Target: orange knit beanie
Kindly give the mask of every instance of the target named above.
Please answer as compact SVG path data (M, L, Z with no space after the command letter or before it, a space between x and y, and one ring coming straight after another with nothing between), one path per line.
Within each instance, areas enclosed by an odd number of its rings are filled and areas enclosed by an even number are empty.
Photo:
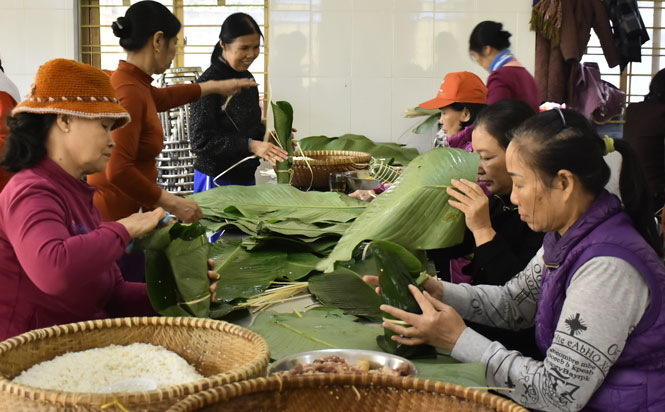
M117 98L109 77L106 73L92 66L67 59L54 59L45 63L39 68L34 82L29 93L23 101L13 109L12 114L24 112L43 114L63 114L92 119L112 118L116 120L113 129L124 126L131 120L129 114L119 102Z

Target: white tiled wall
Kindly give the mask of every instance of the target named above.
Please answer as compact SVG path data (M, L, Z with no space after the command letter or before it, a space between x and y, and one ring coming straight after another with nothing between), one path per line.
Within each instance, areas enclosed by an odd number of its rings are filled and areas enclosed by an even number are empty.
M532 72L534 61L534 38L528 27L533 0L271 0L270 27L270 77L273 100L289 100L294 107L294 126L299 129L298 136L320 135L336 136L346 133L364 134L377 141L395 141L426 149L430 144L430 137L418 136L409 132L419 120L402 118L405 110L433 97L447 72L469 70L486 79L487 73L469 58L468 39L473 26L484 20L500 21L513 35L511 48L521 62Z
M38 68L42 63L54 58L60 57L73 59L75 55L74 22L74 6L75 0L0 0L0 57L7 76L17 85L22 97L26 94Z
M469 33L477 23L487 19L501 21L512 34L513 52L531 72L534 60L534 36L529 30L531 0L271 0L270 25L270 66L272 97L276 100L289 100L294 107L298 137L320 134L332 136L348 133L364 134L377 141L397 141L424 149L429 147L431 137L415 136L410 131L419 120L402 118L405 110L433 97L444 75L452 71L470 70L486 79L487 73L470 59L467 49ZM0 0L0 57L7 73L25 95L40 64L55 57L75 58L74 20L75 0Z

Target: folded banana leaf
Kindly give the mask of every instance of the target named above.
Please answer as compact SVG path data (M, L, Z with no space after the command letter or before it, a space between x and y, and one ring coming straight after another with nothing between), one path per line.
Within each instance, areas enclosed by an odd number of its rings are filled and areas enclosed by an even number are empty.
M406 148L399 144L393 143L377 143L362 135L350 134L346 134L339 137L315 136L306 137L297 141L302 150L343 150L356 151L368 153L376 158L393 159L393 164L405 166L419 155L418 150L414 148Z
M341 267L331 273L312 276L308 282L308 287L310 291L323 305L343 309L345 314L361 316L377 322L381 321L382 313L378 308L383 302L380 296L376 294L374 288L363 281L361 275L347 268Z
M317 269L326 272L334 271L335 261L347 261L351 259L354 248L364 240L389 240L411 249L425 250L449 247L459 243L463 240L465 226L463 214L448 204L449 197L446 190L453 178L458 179L462 178L472 181L476 181L478 164L478 155L460 149L440 148L426 152L411 162L398 179L389 189L370 203L365 212L354 221L339 241L329 256L318 265Z
M144 250L146 258L146 280L149 298L153 307L158 313L168 316L184 316L207 317L210 310L210 298L207 259L210 245L205 235L205 229L198 224L188 225L177 224L158 229L149 236L138 241L135 247L139 250Z
M199 204L206 219L213 220L236 219L240 218L259 219L266 221L277 221L291 219L297 219L305 223L343 223L351 221L358 217L367 206L366 202L335 192L303 192L289 185L281 185L267 184L252 186L223 186L189 196Z
M291 136L293 119L293 109L289 102L283 101L271 102L274 120L274 127L276 134L275 139L278 145L288 153L288 160L276 163L276 167L277 179L277 183L284 184L290 184L292 169L292 163L293 149Z

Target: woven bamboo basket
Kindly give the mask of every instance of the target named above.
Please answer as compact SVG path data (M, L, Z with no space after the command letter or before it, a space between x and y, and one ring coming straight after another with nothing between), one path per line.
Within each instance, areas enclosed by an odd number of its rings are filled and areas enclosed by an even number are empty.
M253 412L257 411L270 412L336 412L373 411L377 412L392 411L400 412L423 411L507 412L527 412L526 409L507 399L484 392L448 383L425 380L415 378L365 374L323 374L321 375L304 375L292 377L281 377L260 378L233 383L194 394L179 402L167 411L172 412L189 412L193 411L220 412Z
M313 159L309 160L300 159L294 160L292 165L293 173L291 181L291 185L301 188L307 188L328 189L329 185L329 177L330 173L350 171L354 170L365 169L369 166L371 155L363 152L345 151L322 150L320 151L304 151L304 156Z
M221 321L197 318L151 317L134 317L88 321L35 330L4 341L0 343L0 411L100 411L103 405L116 403L103 411L121 411L123 407L132 412L145 411L163 411L178 401L193 393L241 380L264 376L269 358L269 347L262 337L244 328ZM150 391L110 394L65 392L31 387L13 383L9 381L29 367L65 353L103 347L113 344L125 345L138 342L159 345L177 353L195 367L206 378L191 383Z

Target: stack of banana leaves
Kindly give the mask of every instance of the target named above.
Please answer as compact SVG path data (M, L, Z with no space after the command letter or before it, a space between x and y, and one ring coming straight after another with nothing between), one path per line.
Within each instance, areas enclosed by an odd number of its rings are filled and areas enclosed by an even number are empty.
M340 308L349 314L379 320L383 317L378 309L383 300L362 279L362 275L376 275L380 269L373 257L367 258L364 246L368 241L379 240L394 242L423 262L425 250L452 246L462 241L465 228L463 214L449 205L446 189L454 177L475 180L477 169L477 155L457 149L440 148L428 152L414 159L390 188L369 204L339 193L329 192L303 192L289 185L224 186L190 196L201 206L204 218L200 223L209 233L226 229L225 234L207 249L207 257L215 261L215 270L222 276L217 287L217 296L208 313L198 311L195 316L222 317L234 310L244 308L261 309L305 292L311 293L323 304ZM189 247L185 242L196 242L196 249L201 244L200 235L178 240L179 229L170 235L171 242L179 242L177 248L169 244L161 230L140 243L158 245L152 253L163 253L148 262L146 275L151 297L156 301L169 301L169 305L154 305L163 314L174 315L174 306L182 308L205 294L205 272L202 268L202 251L195 254L175 253ZM182 285L177 279L164 281L164 265L153 264L164 252L167 256L174 276L179 271L192 278L186 268L196 268L202 278L198 283L200 291L188 291L188 296L179 296L180 291L165 293L165 285ZM149 240L161 234L158 243ZM170 298L159 297L160 293Z

